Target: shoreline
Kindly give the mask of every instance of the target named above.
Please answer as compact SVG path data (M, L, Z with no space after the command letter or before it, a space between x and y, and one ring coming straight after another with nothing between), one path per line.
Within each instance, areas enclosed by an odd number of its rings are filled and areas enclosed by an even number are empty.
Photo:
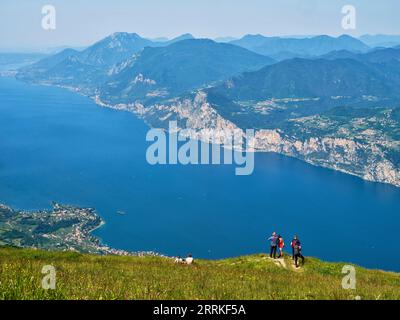
M272 153L281 155L296 159L313 166L330 170L338 172L355 177L367 182L393 186L393 187L400 188L400 181L395 183L383 181L375 180L364 175L341 168L333 165L325 164L318 163L317 161L305 158L300 157L286 152L282 152L264 149L255 148L247 152L264 153ZM123 104L111 105L103 102L97 95L93 97L82 94L82 95L87 97L94 101L96 105L101 106L99 107L107 108L118 111L123 111L135 114L138 117L144 121L147 125L151 126L143 117L143 111L134 110L133 108L136 107L136 103L130 104ZM139 104L141 108L145 108ZM65 89L69 90L66 86ZM72 92L76 92L73 89ZM195 140L202 141L197 139Z
M270 150L267 149L274 146L269 146L268 148L262 149L257 148L252 150L253 152L262 153L273 153L285 156L299 160L313 166L339 172L356 177L364 181L373 183L377 183L386 185L390 185L397 188L400 188L400 181L395 183L383 181L375 180L370 177L338 167L333 165L318 163L317 161L301 157L291 154L287 152L282 152ZM118 111L123 111L128 112L133 114L139 118L143 121L150 127L152 127L146 120L143 116L145 115L145 108L142 104L138 103L124 104L118 104L114 105L106 103L101 100L98 95L93 96L85 94L79 88L57 85L54 87L65 89L74 93L77 93L84 97L86 97L93 101L98 107L106 108ZM55 86L50 84L43 84L49 86Z
M147 125L152 128L151 124L144 118L145 112L145 108L141 103L122 104L124 103L113 105L101 101L98 95L90 95L83 92L80 88L76 87L67 86L48 83L34 82L26 82L17 78L17 74L10 76L5 76L8 78L12 78L23 83L42 86L53 87L63 89L80 95L89 99L94 102L97 106L117 111L123 111L131 113L138 117ZM252 152L263 153L273 153L297 159L310 165L338 172L356 177L367 182L383 184L392 186L396 188L400 188L400 181L396 182L381 181L373 178L365 173L363 175L360 173L354 172L332 165L320 163L318 161L294 155L288 152L270 150L272 149L276 149L276 145L271 145L266 147L252 149ZM275 131L278 129L270 130L271 131ZM259 130L261 133L263 130ZM2 77L1 73L0 77Z

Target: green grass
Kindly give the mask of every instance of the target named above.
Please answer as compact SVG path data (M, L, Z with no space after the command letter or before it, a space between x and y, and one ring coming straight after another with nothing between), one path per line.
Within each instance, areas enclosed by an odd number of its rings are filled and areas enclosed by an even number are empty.
M198 260L194 266L175 265L171 259L155 257L127 257L86 255L74 253L62 253L10 248L0 248L0 299L156 299L216 299L354 299L359 296L363 299L400 299L400 274L365 269L357 267L357 290L343 290L341 284L343 263L328 263L312 258L307 258L305 267L297 272L292 269L290 258L286 258L288 270L277 266L263 255L257 255L217 261ZM57 271L56 290L44 290L41 286L42 275L41 270L44 265L53 265Z

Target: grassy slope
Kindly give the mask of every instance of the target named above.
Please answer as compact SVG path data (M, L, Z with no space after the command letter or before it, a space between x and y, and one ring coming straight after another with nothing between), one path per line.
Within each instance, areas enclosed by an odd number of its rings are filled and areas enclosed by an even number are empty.
M342 289L341 284L343 264L322 262L316 259L308 259L304 269L297 272L292 270L290 259L286 259L288 270L277 266L263 255L259 255L216 261L197 261L195 266L176 265L169 259L154 257L138 257L94 256L71 253L59 253L6 248L0 248L0 299L354 299L357 295L364 299L400 299L400 274L357 268L357 290L347 291ZM57 269L57 289L46 291L41 288L42 266L51 264Z

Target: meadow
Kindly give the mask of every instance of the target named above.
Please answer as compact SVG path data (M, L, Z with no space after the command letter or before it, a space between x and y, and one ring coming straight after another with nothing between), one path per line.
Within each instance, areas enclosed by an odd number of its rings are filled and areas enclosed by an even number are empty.
M70 300L151 300L156 299L177 300L181 299L198 300L206 299L217 300L225 299L230 300L246 299L253 300L314 300L329 299L352 300L356 299L369 300L385 300L400 299L400 274L356 267L356 290L345 290L342 286L342 269L345 263L327 263L314 258L306 258L306 264L296 271L289 256L281 262L276 262L261 254L216 261L198 260L191 266L175 264L173 259L158 257L132 257L87 255L69 252L52 252L27 249L0 248L0 299L11 300ZM46 290L42 288L42 280L46 275L42 273L42 268L48 264L56 269L56 290Z

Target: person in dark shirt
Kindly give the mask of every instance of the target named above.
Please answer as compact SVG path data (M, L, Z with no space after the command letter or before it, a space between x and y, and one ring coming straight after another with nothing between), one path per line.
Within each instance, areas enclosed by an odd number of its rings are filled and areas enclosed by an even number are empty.
M302 248L301 243L297 236L296 236L294 240L293 247L293 252L295 263L296 268L299 268L298 260L301 259L302 261L302 265L304 265L305 259L303 255L302 254Z
M294 248L297 240L298 240L298 236L296 235L295 235L292 240L291 242L292 254L292 259L295 260Z

